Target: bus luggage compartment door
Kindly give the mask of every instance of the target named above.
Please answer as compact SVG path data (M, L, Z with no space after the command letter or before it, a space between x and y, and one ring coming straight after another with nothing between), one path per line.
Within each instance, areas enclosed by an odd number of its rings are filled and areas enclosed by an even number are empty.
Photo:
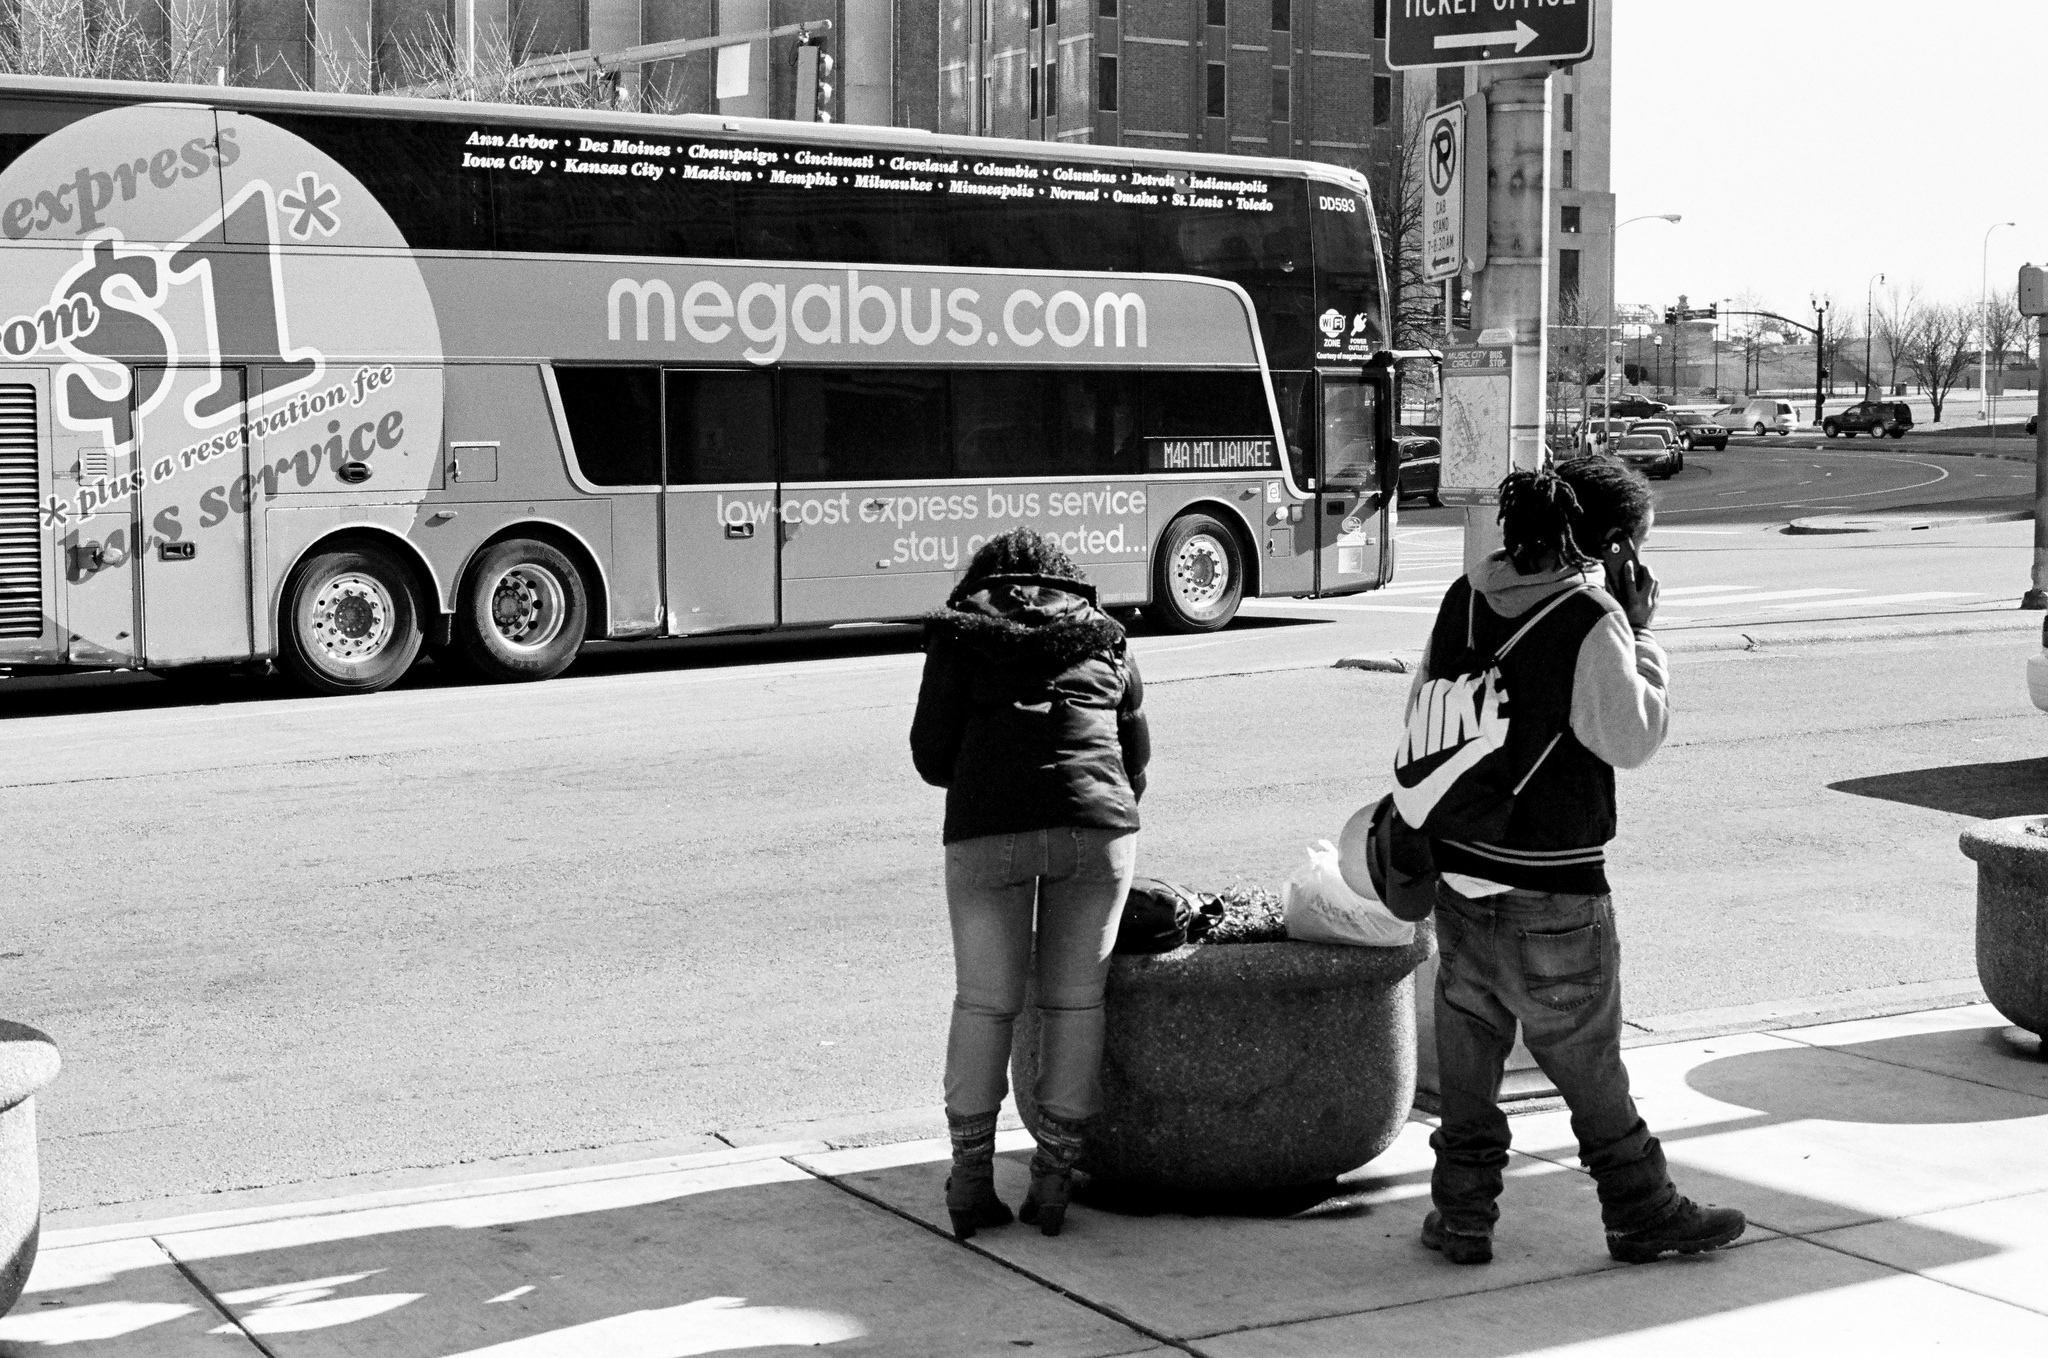
M1317 534L1317 593L1325 595L1358 592L1383 584L1381 543L1392 527L1391 496L1381 494L1375 434L1376 393L1354 373L1321 374L1321 461L1316 510Z
M251 652L251 522L254 491L248 477L248 444L244 427L245 371L239 368L138 369L136 390L154 395L137 421L135 466L140 471L170 466L166 477L143 476L134 553L140 591L142 661L149 667L247 658Z

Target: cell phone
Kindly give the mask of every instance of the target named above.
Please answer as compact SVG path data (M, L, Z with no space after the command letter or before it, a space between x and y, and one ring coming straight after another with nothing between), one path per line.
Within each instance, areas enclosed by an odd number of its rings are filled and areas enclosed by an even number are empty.
M1610 592L1619 595L1624 588L1633 588L1638 579L1639 556L1632 537L1624 533L1617 533L1606 545L1604 559L1607 584Z

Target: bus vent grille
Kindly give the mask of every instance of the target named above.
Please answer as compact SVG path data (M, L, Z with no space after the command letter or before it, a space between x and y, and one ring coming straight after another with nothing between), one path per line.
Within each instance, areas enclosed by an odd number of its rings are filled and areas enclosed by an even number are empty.
M42 540L38 510L39 462L36 387L0 383L0 637L38 637L43 633Z

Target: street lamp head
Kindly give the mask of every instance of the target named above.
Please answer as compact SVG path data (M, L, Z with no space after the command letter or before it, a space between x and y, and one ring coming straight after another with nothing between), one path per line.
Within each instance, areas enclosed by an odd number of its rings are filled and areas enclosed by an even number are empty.
M1659 214L1657 215L1668 222L1675 223L1682 221L1682 214L1671 213L1669 214Z

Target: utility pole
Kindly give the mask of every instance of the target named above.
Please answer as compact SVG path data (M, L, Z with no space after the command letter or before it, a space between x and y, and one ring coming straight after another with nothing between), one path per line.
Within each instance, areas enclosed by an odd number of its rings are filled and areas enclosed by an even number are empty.
M1814 424L1817 428L1824 421L1824 383L1826 367L1825 352L1826 319L1828 304L1824 299L1816 297L1810 300L1817 318L1813 329L1816 353L1816 375Z
M1551 66L1544 62L1520 62L1480 67L1480 84L1486 103L1487 189L1483 228L1487 233L1486 266L1473 281L1472 324L1481 334L1504 331L1512 336L1509 460L1513 470L1533 470L1543 466L1547 325ZM1501 544L1495 509L1486 505L1466 508L1465 563L1468 572Z
M2048 270L2027 264L2019 270L2017 297L2020 312L2035 319L2037 327L2037 367L2035 457L2036 461L2032 558L2030 584L2019 605L2024 610L2048 610Z

